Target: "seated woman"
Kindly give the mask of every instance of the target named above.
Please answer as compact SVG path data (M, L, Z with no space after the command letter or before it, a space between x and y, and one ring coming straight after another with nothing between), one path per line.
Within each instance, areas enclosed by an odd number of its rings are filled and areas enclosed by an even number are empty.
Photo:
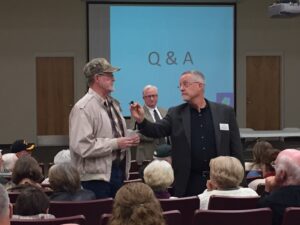
M57 153L54 157L53 161L54 165L59 164L67 163L71 162L70 150L68 149L63 149ZM42 185L49 185L49 177L47 177L42 183Z
M17 219L49 219L54 218L56 217L48 213L50 203L48 198L47 196L40 188L32 186L27 186L27 187L23 189L17 198L16 203L15 203L13 212L14 214L12 218Z
M247 178L260 177L262 176L262 160L265 156L266 150L268 149L272 149L273 147L269 142L262 140L257 142L256 143L252 150L253 162L251 163L245 164L246 170L250 170L249 171L247 174Z
M210 180L207 181L207 188L202 194L198 195L200 200L200 209L207 209L209 201L211 195L232 196L242 196L246 197L257 196L259 195L253 190L249 188L244 188L239 186L243 179L244 175L244 169L240 161L234 157L226 156L220 156L210 160Z
M154 192L157 198L162 199L167 199L171 197L170 193L168 191L168 186L169 188L172 184L174 180L174 173L171 165L167 161L161 160L155 160L153 161L147 165L144 171L144 182L150 186Z
M139 182L132 182L134 183L129 183L121 187L118 191L115 198L113 207L112 216L109 223L111 225L141 225L139 224L148 225L166 225L165 221L162 214L162 210L159 202L155 196L151 188L147 185L143 183Z
M65 163L61 164L54 165L50 168L49 173L49 179L50 185L54 193L50 197L50 201L78 201L91 200L96 199L95 195L92 191L81 188L80 177L78 172L76 168L71 165L71 163Z
M1 172L0 179L0 183L5 186L6 190L7 189L12 186L13 186L13 182L12 184L11 179L12 172L14 168L15 164L18 159L18 158L15 154L11 153L7 153L3 155L1 153L1 149L0 151L0 174Z
M32 185L34 186L41 187L40 183L43 179L42 171L38 163L34 158L29 155L28 156L24 156L18 159L13 170L12 175L12 181L15 185L7 190L10 191L20 191L25 187L28 185Z
M256 191L259 184L265 184L265 178L269 177L270 176L274 176L275 174L275 170L272 165L272 161L273 162L276 160L277 156L280 152L279 150L275 149L265 149L267 150L265 152L261 158L262 177L263 178L256 179L252 181L248 184L248 187Z

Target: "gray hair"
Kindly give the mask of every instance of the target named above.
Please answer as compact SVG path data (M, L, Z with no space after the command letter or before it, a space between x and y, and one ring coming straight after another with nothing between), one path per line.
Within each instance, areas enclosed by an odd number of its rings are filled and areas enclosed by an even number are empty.
M9 208L9 203L10 203L8 194L4 187L0 183L0 218L2 218L6 215L7 215Z
M144 96L144 92L148 89L152 88L156 90L158 93L158 88L156 86L152 85L146 85L143 89L143 93L142 93Z
M81 188L80 183L80 176L78 170L74 166L73 167L69 161L68 163L58 164L52 166L49 171L49 182L54 191L63 191L71 193L75 193Z
M194 81L198 81L204 84L205 84L205 77L203 73L199 71L195 70L189 70L184 72L180 75L182 76L186 74L192 74L194 79L196 80Z
M15 153L7 153L2 156L3 164L3 169L4 171L2 172L12 172L18 159L18 158Z
M70 150L68 149L64 149L60 151L55 155L54 160L54 164L59 164L66 163L71 161Z
M167 162L164 160L155 160L150 163L147 166L144 171L144 177L145 183L149 185L154 191L161 191L165 190L173 183L174 179L174 174L172 166Z

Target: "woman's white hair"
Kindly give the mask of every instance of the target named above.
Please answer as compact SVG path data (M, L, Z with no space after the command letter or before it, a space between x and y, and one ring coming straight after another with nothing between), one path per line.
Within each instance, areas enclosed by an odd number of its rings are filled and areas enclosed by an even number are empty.
M169 163L164 160L155 160L150 163L147 166L144 171L144 179L145 183L149 185L154 191L161 191L165 190L173 183L174 179L174 172L172 167Z
M4 171L2 172L12 172L15 166L16 162L18 159L18 158L15 153L7 153L2 156L3 164L3 169Z
M71 161L70 150L68 149L64 149L60 151L55 155L54 160L54 164L70 163L69 162Z

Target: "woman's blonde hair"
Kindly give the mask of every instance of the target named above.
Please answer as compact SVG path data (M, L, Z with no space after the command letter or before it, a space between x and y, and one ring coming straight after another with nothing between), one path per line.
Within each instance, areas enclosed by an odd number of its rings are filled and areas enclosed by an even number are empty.
M228 156L220 156L215 158L210 161L210 179L216 183L218 187L222 189L226 189L235 188L239 186L243 179L244 175L244 169L240 161L236 158Z
M155 196L151 188L147 185L143 183L139 182L135 182L124 185L120 188L115 197L114 202L112 216L110 220L110 225L166 225L162 214L162 210L159 202Z

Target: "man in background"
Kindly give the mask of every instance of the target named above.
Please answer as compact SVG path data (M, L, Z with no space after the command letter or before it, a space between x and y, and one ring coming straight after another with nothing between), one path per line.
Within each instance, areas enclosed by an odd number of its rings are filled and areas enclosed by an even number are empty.
M172 144L172 165L174 169L175 181L174 185L176 197L199 195L206 189L206 183L209 178L209 163L211 159L221 155L228 156L233 156L239 159L243 166L242 146L238 127L233 108L207 100L204 96L205 84L205 77L200 71L186 71L180 75L179 86L182 97L186 103L170 108L166 116L161 120L153 124L145 118L143 108L137 103L133 103L130 107L132 116L136 119L140 132L144 135L156 138L170 136Z
M300 151L295 149L287 149L282 151L281 151L277 157L273 166L275 169L275 176L267 177L265 184L265 192L262 196L259 202L259 207L269 207L273 210L273 214L272 225L280 225L286 208L289 207L300 207Z
M34 150L35 146L33 143L26 143L28 142L23 139L19 139L21 140L16 140L11 146L10 148L12 153L17 154L15 155L19 158L26 155L31 155L33 150Z
M164 109L157 106L158 98L158 88L152 85L148 85L144 87L143 92L144 105L143 107L145 114L145 118L150 121L153 122L160 120L166 115L167 111ZM141 137L140 143L136 148L136 160L138 165L142 165L144 160L152 160L153 158L153 153L156 148L160 145L166 143L166 139L164 138L155 138L147 137L141 134L140 139ZM130 128L136 129L136 123L135 119L131 116L130 124Z
M93 191L98 198L114 197L116 192L123 184L123 182L128 176L130 164L130 147L138 146L139 140L139 136L135 134L130 136L125 123L118 101L113 98L110 94L114 89L114 84L115 78L113 73L119 71L120 69L111 65L105 58L95 58L86 64L84 68L84 74L87 79L89 90L74 106L70 114L69 121L69 133L71 160L72 164L80 171L81 183L84 188Z

